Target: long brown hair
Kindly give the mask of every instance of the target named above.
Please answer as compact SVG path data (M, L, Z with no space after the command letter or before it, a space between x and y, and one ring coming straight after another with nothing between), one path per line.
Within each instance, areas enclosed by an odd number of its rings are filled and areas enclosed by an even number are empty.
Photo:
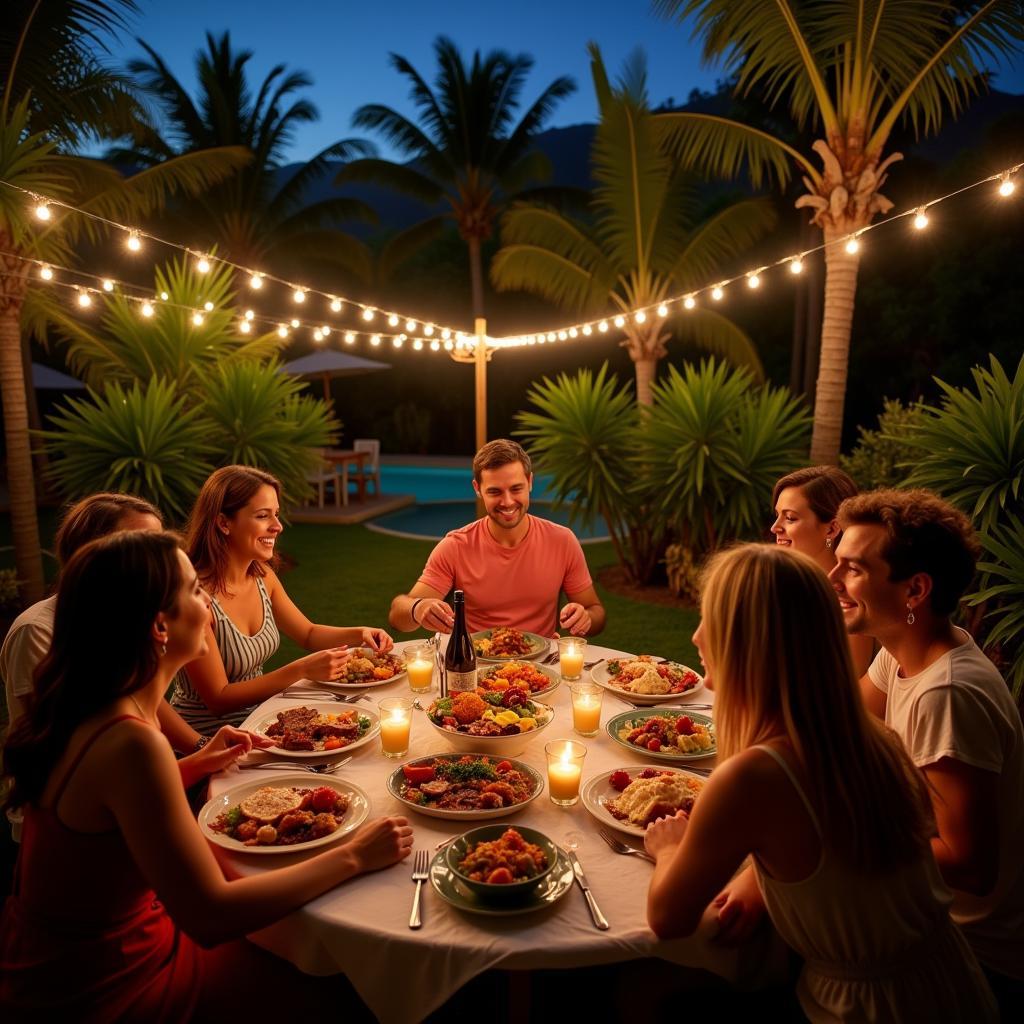
M796 754L812 804L821 818L825 843L837 857L860 871L879 873L915 860L926 848L934 828L929 797L920 773L912 765L895 734L868 714L862 703L837 600L823 571L807 556L761 544L746 544L718 554L711 561L705 573L702 610L707 649L715 680L719 755L726 758L779 734L781 728Z
M37 667L34 693L25 714L16 722L4 746L4 769L14 782L5 805L18 806L37 800L76 727L120 698L144 687L156 674L159 658L150 630L159 612L173 612L182 582L178 536L166 532L123 531L92 541L73 555L64 568L56 602L53 637L49 652Z
M75 552L91 541L116 531L122 519L129 514L153 516L162 526L163 518L158 508L146 500L133 495L114 492L101 492L90 495L67 508L63 515L55 537L55 548L58 561L62 566L68 563Z
M219 468L207 478L191 511L185 533L186 552L208 591L216 595L225 591L228 556L227 539L218 527L217 518L221 514L230 519L246 506L255 493L263 486L272 486L280 502L281 484L275 477L265 471L250 467L233 465ZM247 576L263 577L267 573L264 565L254 560L247 569ZM277 568L278 562L276 555L269 563L272 568Z

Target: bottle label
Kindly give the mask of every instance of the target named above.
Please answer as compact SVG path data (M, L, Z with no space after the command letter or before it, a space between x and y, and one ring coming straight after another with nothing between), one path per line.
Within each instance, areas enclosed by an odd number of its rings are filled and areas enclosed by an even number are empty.
M459 672L448 670L447 675L447 683L449 692L453 692L470 691L475 690L477 683L477 670L465 672Z

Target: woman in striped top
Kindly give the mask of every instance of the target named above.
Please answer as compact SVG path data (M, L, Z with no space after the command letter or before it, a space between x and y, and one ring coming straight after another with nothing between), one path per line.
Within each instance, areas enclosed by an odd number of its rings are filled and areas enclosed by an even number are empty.
M329 680L338 678L350 656L347 645L365 646L381 652L394 646L388 633L373 627L336 627L312 623L290 599L275 572L275 545L282 528L279 516L280 484L271 474L250 467L230 466L216 470L205 483L192 510L186 532L187 552L213 602L207 653L182 669L175 678L174 707L194 729L209 736L224 724L240 724L256 705L303 678ZM263 664L279 647L281 630L301 647L316 652L264 675Z

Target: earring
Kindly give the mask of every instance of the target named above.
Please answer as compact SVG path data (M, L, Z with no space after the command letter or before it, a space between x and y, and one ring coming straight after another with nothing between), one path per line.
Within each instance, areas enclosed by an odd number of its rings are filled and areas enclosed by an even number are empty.
M915 621L915 615L908 602L907 606L908 614L906 619L907 625L913 625Z
M833 541L830 537L825 539L826 549L831 550L833 545Z
M167 644L162 642L159 646L159 654L161 657L166 655L167 651Z

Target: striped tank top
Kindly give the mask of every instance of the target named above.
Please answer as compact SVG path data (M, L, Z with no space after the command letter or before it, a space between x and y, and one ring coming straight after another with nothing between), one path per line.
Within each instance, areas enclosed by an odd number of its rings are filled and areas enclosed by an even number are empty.
M256 678L264 673L264 662L276 652L280 644L280 634L273 615L272 605L261 578L257 577L256 582L263 606L263 621L259 630L251 636L240 631L215 598L211 599L214 616L213 631L229 684ZM183 668L175 677L172 704L186 722L202 735L212 735L223 725L239 726L253 710L254 705L218 717L208 709Z

